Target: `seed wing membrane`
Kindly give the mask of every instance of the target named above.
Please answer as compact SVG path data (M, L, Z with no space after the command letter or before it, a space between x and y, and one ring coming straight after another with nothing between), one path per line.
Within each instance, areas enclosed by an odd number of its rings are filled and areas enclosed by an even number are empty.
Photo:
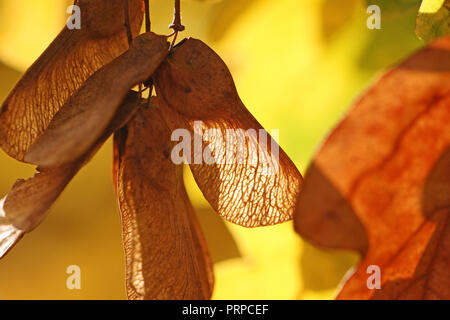
M161 66L154 77L159 101L164 117L172 130L185 129L190 132L192 149L188 161L196 181L208 201L219 214L229 221L248 227L276 224L291 219L296 198L301 189L302 177L291 160L243 105L237 93L232 77L225 64L212 50L201 41L191 38L182 42ZM195 148L197 139L204 139L205 150Z
M207 299L211 297L213 284L212 265L196 216L187 196L183 182L182 167L174 165L167 155L171 148L170 131L156 107L148 110L141 109L134 119L115 136L116 158L117 190L122 221L127 269L127 290L129 299Z
M123 0L97 0L91 1L81 0L76 3L81 6L83 28L79 30L70 30L65 27L39 58L28 70L9 95L0 110L0 146L7 154L23 162L26 151L45 130L53 117L75 91L97 70L124 52L128 47L127 39L123 22L123 9L119 10L123 4ZM142 1L138 0L130 0L131 27L133 34L137 35L141 25L143 16Z

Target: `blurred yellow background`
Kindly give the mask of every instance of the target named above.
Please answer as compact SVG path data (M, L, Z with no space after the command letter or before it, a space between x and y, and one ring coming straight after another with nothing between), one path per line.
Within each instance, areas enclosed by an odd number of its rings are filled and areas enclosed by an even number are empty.
M216 50L230 67L243 102L267 130L280 128L280 144L304 174L316 147L356 97L381 70L406 56L421 44L414 34L414 23L420 1L408 0L408 10L397 10L391 1L379 1L382 8L382 30L370 30L366 27L367 3L363 0L255 0L189 1L182 2L183 22L188 29L182 35L200 38ZM51 209L48 217L41 226L23 239L0 263L0 299L125 299L124 262L119 214L113 192L111 172L112 145L110 140L89 164L76 177ZM190 196L199 214L215 264L216 285L213 299L333 299L341 278L358 260L354 253L325 251L304 242L294 233L292 223L257 229L247 229L224 222L211 210L187 170L186 182ZM4 100L20 76L49 44L63 26L68 16L66 10L71 1L55 0L0 0L0 101ZM30 176L34 169L11 159L0 151L0 196L5 195L16 179ZM170 32L167 27L172 21L173 0L150 0L153 30L166 35ZM66 268L70 265L80 265L82 274L82 289L71 291L66 288Z

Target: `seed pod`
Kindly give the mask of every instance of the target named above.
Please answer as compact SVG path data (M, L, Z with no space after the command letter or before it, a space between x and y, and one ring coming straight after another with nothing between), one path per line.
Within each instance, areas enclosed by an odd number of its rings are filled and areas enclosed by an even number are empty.
M16 182L6 197L1 201L0 208L0 242L0 258L20 239L24 232L29 232L39 225L45 216L46 212L78 171L96 152L112 133L126 124L139 106L148 103L143 101L140 102L138 94L134 92L130 92L115 114L113 119L108 127L92 148L84 155L77 160L62 166L41 170L33 177L27 180L20 180Z
M75 3L81 6L81 29L69 30L66 26L62 31L20 80L4 102L0 111L0 147L11 156L22 161L27 150L44 131L57 111L63 106L68 99L94 72L121 54L128 49L128 42L124 22L124 0L80 0ZM141 0L129 0L130 26L132 32L136 37L141 27L143 15L143 4Z
M173 53L165 60L154 76L158 100L165 118L172 130L183 128L191 133L193 147L188 155L191 169L195 179L205 197L216 211L227 220L248 227L276 224L291 219L294 205L302 184L302 178L295 166L284 152L243 105L238 95L231 75L225 64L216 53L201 41L194 39L187 39L174 49ZM205 139L209 144L204 150L195 148L197 139ZM200 125L196 127L196 121L201 121Z
M157 107L146 110L140 109L132 121L115 136L116 172L117 190L122 221L127 270L127 291L129 299L206 299L211 298L213 283L212 265L201 230L183 184L182 167L175 165L170 158L171 143L169 130Z
M151 33L146 33L135 39L129 50L93 74L56 114L45 131L30 148L25 157L25 161L44 167L58 166L72 161L78 158L86 152L98 138L109 123L119 105L128 91L134 86L150 77L163 60L168 54L168 44L165 36L161 36Z

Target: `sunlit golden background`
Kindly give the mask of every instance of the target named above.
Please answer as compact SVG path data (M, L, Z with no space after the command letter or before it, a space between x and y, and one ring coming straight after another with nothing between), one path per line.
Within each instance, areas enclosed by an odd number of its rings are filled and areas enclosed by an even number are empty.
M280 143L303 173L320 141L339 119L351 103L381 70L407 55L421 44L414 34L414 23L418 8L417 1L382 1L382 30L369 30L366 26L366 0L255 0L189 1L182 2L183 21L188 30L183 35L200 38L214 48L229 65L242 100L266 129L280 129ZM110 140L88 166L81 171L52 208L44 223L20 242L13 251L0 261L0 299L125 299L124 265L120 221L113 190L111 173L112 145ZM213 299L332 299L342 277L358 260L352 253L319 250L304 242L294 233L292 223L258 229L247 229L224 222L211 210L187 171L187 188L199 214L215 264L216 285ZM66 9L71 2L62 0L0 0L0 100L3 101L21 75L47 46L63 26L67 18ZM0 152L0 196L5 195L17 178L25 178L33 174L33 168L17 162ZM166 34L170 32L167 27L172 22L173 0L151 0L151 12L154 31ZM82 290L66 290L66 267L76 264L82 268ZM410 2L409 9L395 10L395 2Z

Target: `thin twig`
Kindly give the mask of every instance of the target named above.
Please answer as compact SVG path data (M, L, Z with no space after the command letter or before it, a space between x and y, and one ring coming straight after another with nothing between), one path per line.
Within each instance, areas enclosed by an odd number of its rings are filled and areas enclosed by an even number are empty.
M125 25L127 33L128 43L130 47L133 40L130 23L129 10L128 0L124 0L124 7Z
M145 20L146 32L150 32L151 30L151 24L150 13L150 9L149 0L144 0L145 6Z
M173 48L177 39L178 33L178 31L175 31L174 34L174 36L172 40L171 44L169 48L169 51L172 51Z

